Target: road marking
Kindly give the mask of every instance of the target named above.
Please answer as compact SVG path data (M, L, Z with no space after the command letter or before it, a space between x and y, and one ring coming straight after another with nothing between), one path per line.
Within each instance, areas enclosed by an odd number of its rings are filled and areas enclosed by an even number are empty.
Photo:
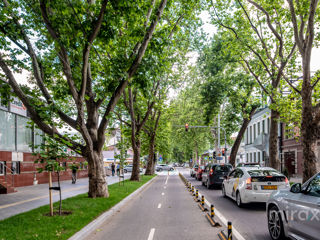
M164 189L166 189L166 186L164 186Z
M221 220L223 224L227 226L228 221L227 220L222 213L215 208L215 215ZM234 235L237 240L245 240L245 239L240 233L233 225L232 227L232 229L233 237ZM205 198L205 204L209 207L211 206L210 202ZM199 196L202 196L200 193Z
M167 177L166 180L165 185L167 185L168 179L170 177Z
M158 208L161 208L161 203L159 203L158 206Z
M148 238L148 240L153 240L155 229L156 228L151 228Z
M162 196L166 193L162 192Z
M45 196L41 196L25 200L14 203L9 204L1 206L0 205L0 209L6 208L14 206L25 203L33 201L38 200L45 198L46 198L50 197L47 195L43 195ZM87 186L80 186L82 187L73 188L62 191L63 193L66 192L72 191L74 190L78 190L89 187ZM51 195L55 196L59 194L60 193L54 193Z

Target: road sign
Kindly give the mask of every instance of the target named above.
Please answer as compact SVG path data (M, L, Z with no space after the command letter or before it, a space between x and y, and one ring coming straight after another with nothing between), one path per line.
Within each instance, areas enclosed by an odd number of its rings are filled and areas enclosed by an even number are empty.
M217 160L219 161L225 159L221 156L217 156L216 159Z

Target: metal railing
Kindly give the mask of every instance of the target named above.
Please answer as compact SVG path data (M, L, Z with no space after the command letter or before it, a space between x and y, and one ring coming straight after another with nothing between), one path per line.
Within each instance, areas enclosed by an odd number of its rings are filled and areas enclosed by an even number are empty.
M3 164L6 170L5 173L4 178L5 176L5 181L7 185L6 187L8 188L8 185L12 185L10 186L14 187L14 175L12 169L7 166L4 164ZM8 175L8 172L11 173L11 179Z

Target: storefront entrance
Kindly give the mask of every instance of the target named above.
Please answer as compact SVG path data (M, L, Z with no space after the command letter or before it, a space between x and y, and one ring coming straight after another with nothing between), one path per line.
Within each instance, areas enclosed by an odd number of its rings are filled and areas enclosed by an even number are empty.
M289 151L291 152L284 152L284 165L286 169L287 169L290 176L293 176L291 175L295 174L295 152L293 151Z

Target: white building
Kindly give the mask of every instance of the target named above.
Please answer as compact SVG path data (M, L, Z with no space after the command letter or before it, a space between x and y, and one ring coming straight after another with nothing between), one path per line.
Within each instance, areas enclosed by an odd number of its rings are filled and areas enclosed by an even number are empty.
M248 126L244 137L246 162L253 163L260 163L263 167L269 160L269 144L270 122L270 114L271 110L267 107L257 111L253 116Z

